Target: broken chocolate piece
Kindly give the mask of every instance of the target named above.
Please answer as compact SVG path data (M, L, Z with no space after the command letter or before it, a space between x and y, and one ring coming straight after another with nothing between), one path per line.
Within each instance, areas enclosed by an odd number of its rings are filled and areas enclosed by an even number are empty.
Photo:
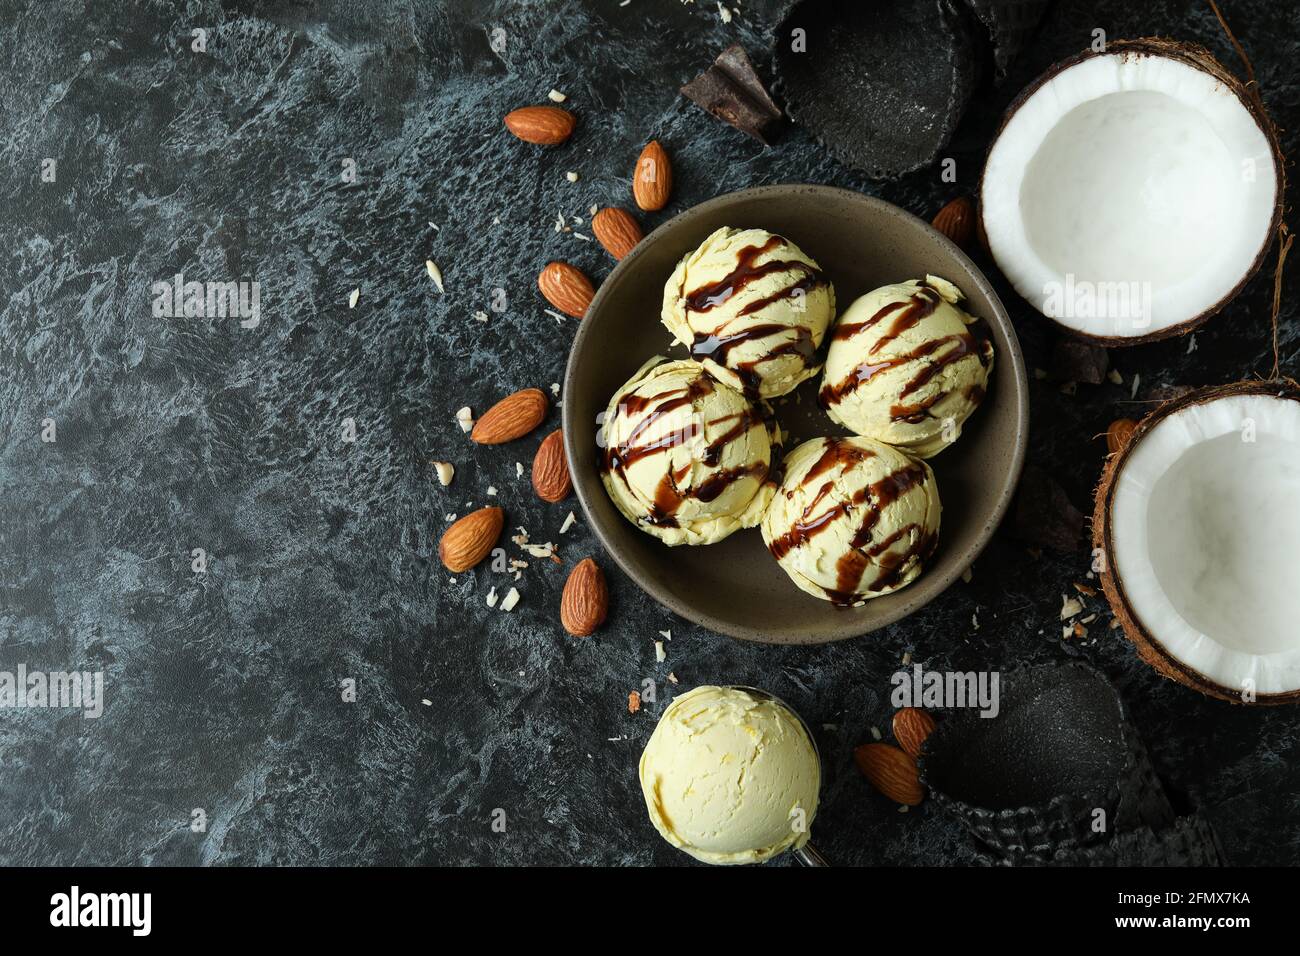
M769 95L742 46L734 44L722 52L709 69L681 88L681 92L708 112L769 146L782 125L783 115Z
M1107 349L1069 338L1061 338L1055 344L1052 357L1052 373L1056 380L1066 382L1079 382L1096 385L1104 382L1109 366L1109 357Z
M1016 501L1013 532L1020 540L1065 552L1076 550L1083 535L1084 516L1071 502L1059 484L1038 466L1026 465L1021 479Z

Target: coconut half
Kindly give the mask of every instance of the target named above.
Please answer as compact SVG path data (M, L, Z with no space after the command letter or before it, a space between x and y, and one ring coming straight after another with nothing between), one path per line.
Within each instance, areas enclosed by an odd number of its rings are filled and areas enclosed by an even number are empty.
M1163 39L1113 41L1105 53L1087 52L1056 65L1021 93L1008 112L990 150L981 185L981 218L990 254L1020 295L1069 332L1105 345L1127 345L1164 338L1190 330L1220 309L1240 290L1261 264L1280 220L1284 173L1273 124L1236 79L1202 48Z
M1244 703L1286 703L1300 701L1300 447L1300 388L1294 383L1252 382L1199 390L1164 405L1140 422L1125 446L1110 458L1096 495L1093 542L1105 559L1101 579L1108 602L1142 657L1164 675L1214 697Z

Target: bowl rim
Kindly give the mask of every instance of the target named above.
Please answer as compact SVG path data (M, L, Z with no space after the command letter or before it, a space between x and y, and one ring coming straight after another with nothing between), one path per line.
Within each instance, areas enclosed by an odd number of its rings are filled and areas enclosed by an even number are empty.
M614 268L600 285L585 315L591 316L632 272L641 254L672 227L695 221L736 202L802 194L862 204L886 215L895 215L929 233L967 268L980 292L991 301L993 314L985 320L998 325L1009 343L1008 355L998 358L1011 364L1013 385L1007 400L1015 402L1016 430L1011 462L990 515L964 560L940 577L930 596L903 602L865 627L847 609L842 624L796 632L783 629L759 630L738 625L695 607L642 572L616 545L609 530L596 518L589 496L606 493L602 484L579 470L575 436L582 423L575 421L575 403L564 400L561 418L565 455L573 479L573 487L587 522L605 552L637 586L667 610L712 631L742 640L781 645L816 645L859 637L897 622L919 610L950 587L987 546L1011 505L1026 458L1029 415L1028 382L1019 337L1000 297L984 273L955 243L914 214L878 197L839 187L806 183L760 185L723 194L686 209L653 229ZM562 391L566 399L576 376L577 357L595 334L594 324L585 317L580 320L566 362ZM906 596L911 588L897 592Z

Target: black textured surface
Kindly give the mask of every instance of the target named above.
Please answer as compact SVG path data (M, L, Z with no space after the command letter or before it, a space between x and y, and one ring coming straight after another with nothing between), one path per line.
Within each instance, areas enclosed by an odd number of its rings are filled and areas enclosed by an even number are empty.
M974 837L994 854L1014 861L1039 862L1069 848L1110 842L1139 828L1164 832L1176 816L1120 697L1103 674L1079 660L1015 668L1000 675L998 715L986 717L970 707L951 712L925 742L920 767L923 781L936 805L964 822Z
M977 35L982 35L965 8L943 0L891 0L885 3L861 3L854 0L800 0L777 28L773 68L790 117L801 123L839 160L876 178L891 179L933 162L952 136L974 93L979 66Z
M926 782L951 796L979 808L996 811L1046 802L1059 794L1100 794L1113 786L1125 764L1127 751L1120 706L1112 689L1101 679L1075 668L1040 667L1002 675L998 716L986 718L973 709L964 709L947 717L943 730L925 743Z
M452 582L432 553L445 519L496 486L510 525L561 543L566 567L594 549L582 522L559 538L566 507L541 506L515 471L557 419L515 446L471 447L452 418L462 404L479 411L514 388L559 382L572 327L544 315L534 276L549 258L569 258L599 281L611 264L598 247L551 228L557 213L584 218L591 203L628 205L631 167L644 141L657 137L674 157L676 186L670 206L646 225L721 192L763 183L809 180L875 192L922 216L976 185L989 135L1009 98L1037 72L1093 37L1165 33L1207 43L1226 64L1236 61L1207 8L1187 2L1057 2L1003 88L978 96L951 145L956 185L929 167L884 188L841 166L796 126L769 150L687 103L676 91L737 39L761 62L780 3L747 1L727 25L711 4L656 0L553 5L517 2L140 3L0 0L0 238L8 254L0 259L0 668L104 669L107 702L98 721L67 711L0 711L0 863L686 863L647 824L634 772L639 752L673 688L708 682L758 684L792 703L816 731L827 778L813 835L833 860L852 864L976 862L962 829L927 806L906 815L873 793L852 767L851 750L891 717L888 679L906 652L929 668L977 669L1084 656L1118 684L1164 780L1215 827L1230 863L1293 863L1299 846L1300 711L1232 708L1159 679L1099 617L1084 640L1060 641L1060 595L1088 573L1087 551L1038 557L1001 535L961 583L918 615L865 639L817 648L752 647L696 629L658 609L609 566L612 616L597 638L575 642L556 623L563 569L537 560L522 574L520 604L510 615L484 606L489 587L510 584L485 566ZM1084 508L1099 471L1108 421L1140 411L1153 390L1267 374L1269 278L1260 275L1227 312L1191 338L1111 354L1123 381L1064 392L1052 380L1035 381L1030 455ZM1250 54L1291 153L1300 127L1300 26L1289 3L1229 0L1225 10ZM152 317L150 285L179 271L191 279L260 281L262 323ZM548 152L513 140L500 126L508 109L545 99L552 86L565 91L580 123L571 142ZM1033 366L1047 368L1054 335L995 275ZM1295 269L1284 294L1283 365L1296 370ZM654 678L660 698L629 716L627 692ZM423 270L426 257L443 267L447 293L436 296ZM439 487L428 459L455 461L455 484ZM652 640L671 627L667 662L655 664ZM211 555L207 574L190 572L190 551ZM57 420L57 442L40 442L41 419ZM42 159L58 159L56 182L41 182ZM191 50L193 28L208 29L206 53ZM189 829L195 807L208 813L206 833ZM506 289L506 311L490 311L494 287ZM340 179L346 157L358 164L355 184ZM341 440L345 417L356 419L357 441ZM344 703L338 684L351 678L358 698ZM506 832L491 829L493 808L506 811Z

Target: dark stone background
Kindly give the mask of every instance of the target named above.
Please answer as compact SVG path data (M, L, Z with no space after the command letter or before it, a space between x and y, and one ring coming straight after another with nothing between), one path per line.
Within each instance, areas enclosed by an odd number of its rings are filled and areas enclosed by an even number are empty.
M556 623L563 568L533 561L512 615L484 606L489 585L509 585L484 566L452 583L433 553L445 520L496 484L510 524L562 544L566 567L597 549L584 524L556 535L570 507L543 507L514 473L546 431L499 449L471 446L452 418L462 404L480 411L512 389L560 381L573 326L546 317L534 277L549 258L568 258L599 280L612 265L599 248L551 228L558 211L585 219L590 204L629 204L630 169L645 140L661 139L676 165L673 200L648 226L709 197L751 185L808 180L873 192L926 217L955 192L930 168L883 187L838 165L798 127L767 150L682 100L675 91L733 40L765 52L781 2L746 0L729 26L705 0L526 2L94 2L0 0L0 246L0 496L0 668L104 669L108 704L99 721L67 711L0 712L0 862L15 864L686 863L646 822L634 768L665 698L630 717L625 697L645 679L759 684L791 701L817 730L827 775L814 836L836 862L958 864L976 859L960 831L929 807L903 816L852 769L851 749L889 721L888 678L906 651L929 668L989 668L1082 656L1115 678L1172 790L1211 818L1234 863L1292 863L1300 843L1300 717L1294 709L1247 710L1213 702L1156 677L1117 633L1097 625L1081 647L1059 640L1060 595L1087 573L1088 553L1035 556L1002 534L974 567L974 577L905 622L861 639L814 649L751 646L697 629L654 605L605 561L615 602L609 623L593 640L571 640ZM1268 278L1260 275L1229 309L1190 339L1112 353L1125 385L1083 386L1071 397L1050 381L1034 381L1031 461L1051 471L1086 512L1111 418L1142 411L1154 388L1224 382L1268 371ZM1098 25L1112 37L1164 33L1205 43L1235 69L1238 62L1202 3L1061 2L1003 88L983 92L946 153L957 158L960 191L975 187L990 132L1012 94L1050 63L1085 46ZM1290 3L1226 0L1226 12L1255 61L1266 100L1283 128L1300 126L1300 18ZM191 279L260 281L262 325L152 317L150 284L179 272ZM556 86L581 120L568 145L545 151L513 140L500 125L508 109L544 100ZM1053 334L1003 285L1031 366L1048 365ZM1292 269L1284 298L1283 364L1293 370L1300 340L1291 327L1300 272ZM474 322L496 286L508 291L508 311ZM443 266L447 295L434 295L422 266L427 257ZM431 457L458 464L451 490L432 479ZM672 628L667 663L654 663L656 631ZM208 574L192 574L189 553L200 546L212 556ZM208 812L207 833L189 831L192 808ZM39 181L44 157L58 159L56 183ZM38 440L44 417L57 420L57 443ZM190 50L194 27L209 30L206 54ZM508 813L505 835L488 826L496 807ZM357 681L357 702L341 701L340 681ZM490 28L505 29L505 52L490 50ZM358 181L341 182L343 159L356 160ZM356 443L341 440L343 418L356 419Z

